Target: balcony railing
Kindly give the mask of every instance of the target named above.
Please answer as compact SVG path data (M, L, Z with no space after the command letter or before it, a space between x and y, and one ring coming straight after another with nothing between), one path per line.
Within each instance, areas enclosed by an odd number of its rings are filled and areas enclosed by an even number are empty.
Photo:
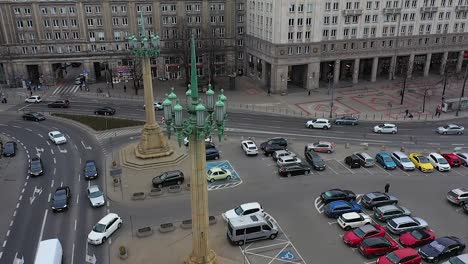
M400 14L401 12L401 8L384 8L384 11L383 9L384 14Z
M455 10L456 12L463 11L468 11L468 5L459 5L461 6L456 6L456 10Z
M354 15L361 15L363 14L363 10L361 9L352 9L350 10L343 10L343 15L347 16Z
M433 13L438 11L438 7L421 7L421 13Z

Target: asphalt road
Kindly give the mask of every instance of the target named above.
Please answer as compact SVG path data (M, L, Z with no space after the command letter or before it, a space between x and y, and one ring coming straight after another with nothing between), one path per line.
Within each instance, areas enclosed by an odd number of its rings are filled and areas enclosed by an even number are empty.
M20 147L18 151L25 151L24 169L17 171L17 179L24 180L23 188L19 194L12 195L11 199L19 199L14 211L10 228L6 231L9 235L5 239L1 263L14 263L15 259L21 259L28 263L33 263L38 241L51 238L59 238L63 246L65 263L104 263L106 256L106 246L102 247L88 246L86 241L87 235L95 223L106 214L106 207L95 209L91 208L86 194L86 189L91 182L85 180L82 174L84 162L89 159L96 160L101 174L103 170L103 158L95 139L79 128L49 119L42 122L21 121L19 117L1 113L0 115L1 125L0 130L25 145L26 151ZM50 208L50 199L56 188L62 186L70 186L72 195L70 210L60 213L53 213ZM43 176L32 178L27 175L28 159L39 154L44 164L45 172ZM47 139L47 133L52 130L59 130L67 136L68 143L57 146ZM103 183L104 176L92 181L92 183L105 187ZM2 208L2 214L9 218L11 214L3 214L3 210L7 211L11 208Z

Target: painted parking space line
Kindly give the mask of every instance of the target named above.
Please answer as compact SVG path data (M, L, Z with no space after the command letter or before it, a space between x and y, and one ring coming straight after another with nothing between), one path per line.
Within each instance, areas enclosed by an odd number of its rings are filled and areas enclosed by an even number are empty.
M334 160L336 161L341 165L352 174L355 174L355 172L354 172L344 164L336 159Z
M320 214L324 213L323 212L324 203L321 201L320 197L318 197L314 200L314 204L316 211Z
M385 172L387 175L391 176L391 173L390 173L385 169L380 166L381 165L376 164L375 167L379 168L380 170Z
M325 166L332 171L334 173L338 175L338 173L331 167L333 166ZM333 161L331 160L326 160L326 162L329 161Z
M237 186L243 183L243 182L236 170L234 168L229 161L225 160L220 160L222 161L213 161L207 162L206 168L208 172L208 170L217 167L225 169L230 171L233 177L229 180L219 180L212 183L209 182L207 187L209 191L236 187Z

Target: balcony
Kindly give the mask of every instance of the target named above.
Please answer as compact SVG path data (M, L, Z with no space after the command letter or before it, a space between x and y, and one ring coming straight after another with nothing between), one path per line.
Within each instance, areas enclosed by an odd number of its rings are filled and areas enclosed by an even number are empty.
M455 10L456 12L463 11L468 11L468 5L458 5L460 6L456 6L456 10Z
M384 14L400 14L401 12L401 8L384 8L384 11L383 9Z
M352 9L348 10L343 10L343 15L346 16L351 16L362 15L363 11L362 9Z
M438 11L438 7L421 7L421 13L434 13Z

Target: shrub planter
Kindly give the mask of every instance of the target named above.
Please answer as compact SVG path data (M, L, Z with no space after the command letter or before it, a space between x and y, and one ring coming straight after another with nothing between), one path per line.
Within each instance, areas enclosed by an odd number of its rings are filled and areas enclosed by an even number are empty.
M137 229L137 234L136 232L137 237L145 237L149 236L153 234L153 231L151 227L145 227Z
M127 249L123 246L120 246L119 249L119 255L120 259L124 260L128 258L128 253Z
M136 192L138 193L133 193L132 198L132 200L144 200L146 198L146 194L143 192Z
M165 233L174 231L175 229L175 225L174 227L173 223L164 223L166 224L161 224L159 228L159 230L161 233Z
M163 189L159 188L152 188L150 192L149 191L149 196L154 197L159 196L163 194Z
M209 216L209 225L212 225L217 223L217 220L215 216Z
M168 189L168 192L171 193L176 193L181 192L182 189L180 185L172 185L174 186L170 186Z
M190 191L191 185L190 187L190 183L187 183L185 187L185 190Z
M188 220L186 220L182 221L181 226L181 228L186 229L190 229L192 226L192 220L190 219Z

